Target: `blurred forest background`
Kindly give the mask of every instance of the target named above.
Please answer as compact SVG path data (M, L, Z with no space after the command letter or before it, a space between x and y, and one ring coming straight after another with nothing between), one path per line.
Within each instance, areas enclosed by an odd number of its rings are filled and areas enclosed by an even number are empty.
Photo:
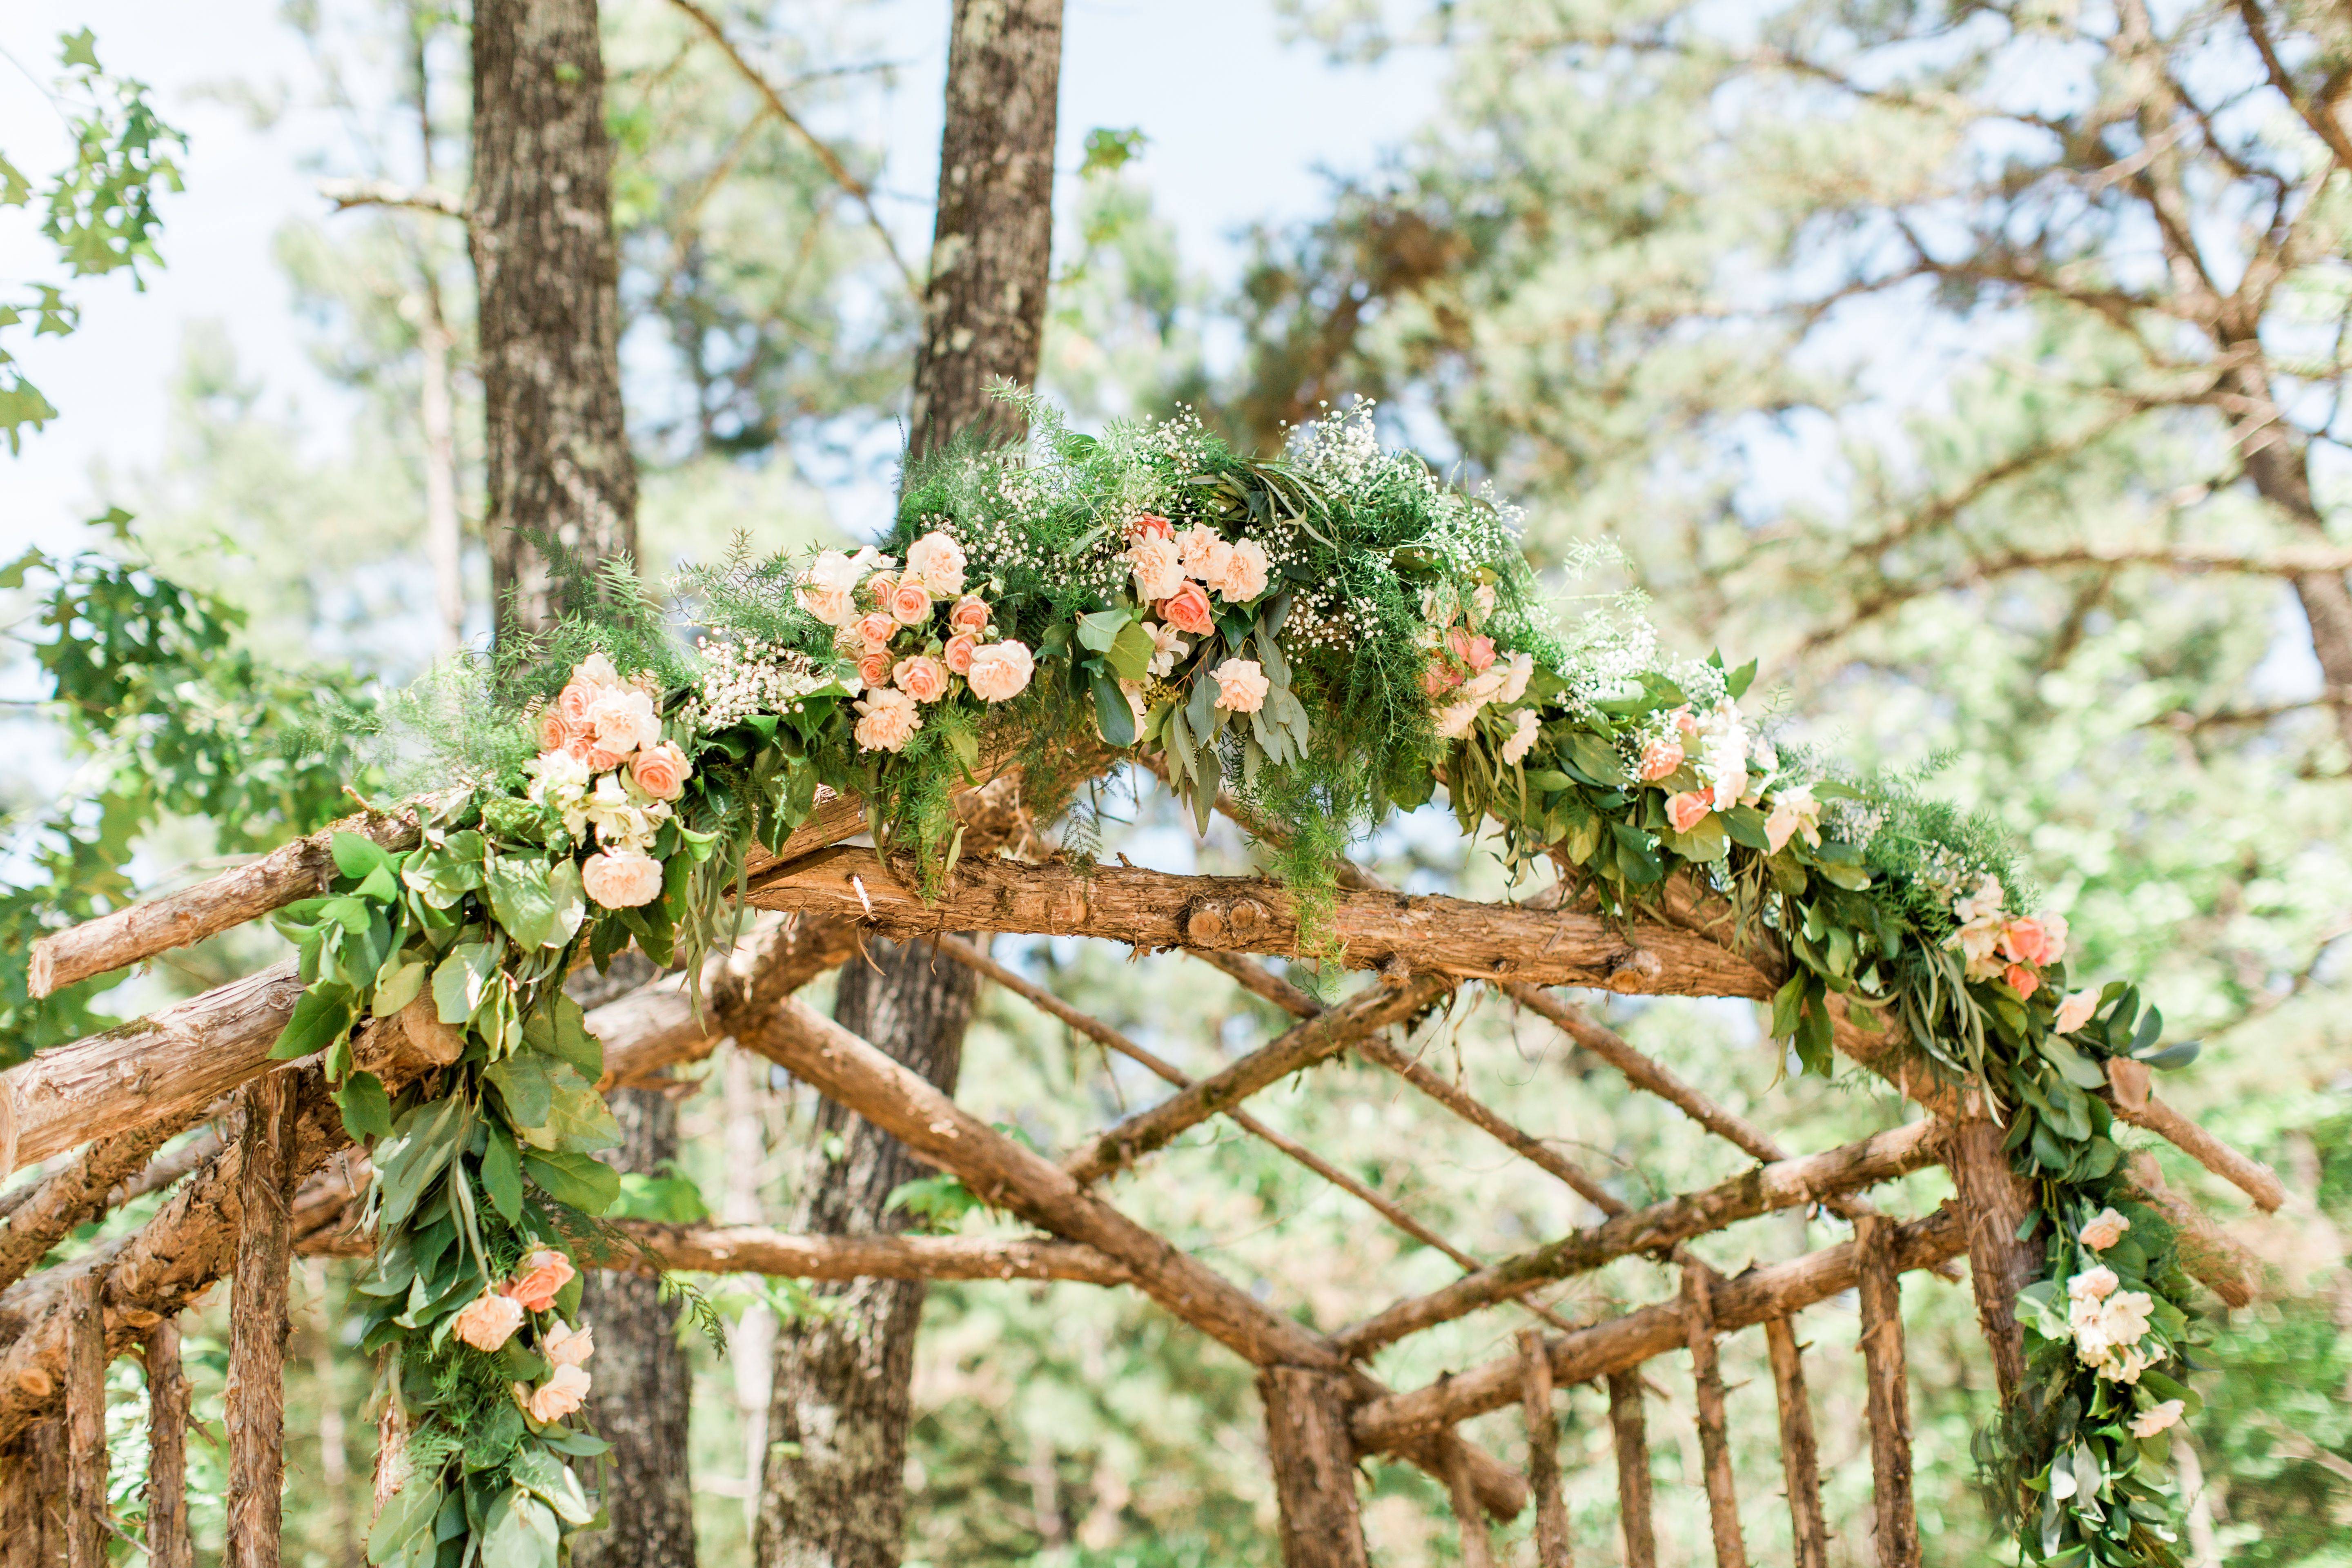
M1671 0L1287 0L1275 10L1301 72L1378 71L1402 55L1437 86L1426 110L1353 128L1370 155L1238 237L1243 266L1218 270L1180 244L1148 126L1066 125L1043 389L1086 422L1185 405L1261 450L1328 403L1377 397L1387 432L1526 505L1526 545L1574 613L1636 587L1679 650L1760 657L1777 733L1919 780L2009 826L2094 975L2134 975L2205 1058L2166 1093L2279 1170L2301 1202L2237 1227L2271 1268L2273 1293L2229 1320L2184 1463L2192 1564L2352 1564L2352 473L2344 462L2352 186L2337 105L2352 75L2352 27L2338 8L2061 0L1680 4ZM148 591L142 567L191 589L146 659L105 684L43 656L31 622L7 646L10 839L0 940L20 943L54 882L87 900L174 883L331 816L348 766L335 721L488 628L466 247L441 214L330 201L373 179L458 195L467 161L463 18L415 0L291 0L307 77L212 87L265 122L293 100L334 111L315 208L276 234L279 289L339 400L291 406L219 329L195 328L114 374L170 386L168 437L135 465L94 473L85 510L6 520L49 561L7 578L13 619L74 595L86 612ZM643 472L644 572L722 553L740 530L762 551L876 531L905 414L927 214L872 195L927 186L872 129L937 89L891 32L905 7L713 3L731 53L670 0L609 0L604 17L630 422ZM1260 1421L1246 1369L1129 1295L1066 1285L934 1287L917 1364L908 1563L1151 1568L1275 1562ZM1139 1216L1282 1304L1339 1322L1451 1269L1261 1145L1206 1128L1116 1191ZM1475 1253L1498 1255L1592 1216L1376 1070L1337 1063L1257 1107ZM1637 1202L1731 1174L1739 1161L1491 997L1417 1041L1520 1123L1554 1131ZM310 1265L290 1384L289 1559L353 1568L367 1520L370 1367L349 1348L337 1262ZM638 1213L773 1220L790 1211L811 1096L726 1051L678 1086L684 1155L672 1179L631 1178ZM814 1305L788 1282L706 1281L731 1324L726 1350L693 1336L695 1497L705 1563L749 1562L773 1323ZM1895 1118L1884 1091L1789 1078L1747 1005L1616 1000L1607 1016L1678 1072L1811 1151ZM1197 1074L1280 1027L1271 1011L1192 960L1004 940L998 954ZM1906 1289L1927 1561L2013 1562L1973 1494L1969 1438L1991 1384L1964 1289L1917 1277ZM968 1047L961 1099L1053 1149L1157 1091L1012 996L989 992ZM1868 1562L1865 1440L1850 1302L1806 1314L1838 1563ZM15 1051L246 973L273 940L247 931L44 1015L8 972L0 1016ZM1726 1345L1749 1537L1760 1561L1786 1560L1769 1373L1753 1334ZM1652 1364L1664 1560L1708 1562L1687 1382L1672 1358ZM1394 879L1496 897L1500 870L1440 812L1394 825L1363 852ZM1377 1562L1397 1567L1456 1559L1444 1498L1418 1473L1383 1466L1367 1519ZM1248 864L1227 827L1196 846L1151 788L1108 805L1102 846L1171 869ZM1616 1560L1602 1399L1576 1390L1565 1450L1583 1561ZM1380 1371L1402 1386L1497 1352L1516 1323L1487 1313L1391 1352ZM1551 1304L1578 1318L1662 1298L1672 1281L1638 1258L1571 1284ZM1835 1239L1832 1226L1780 1215L1699 1248L1727 1270ZM1260 108L1201 80L1196 112L1249 121ZM2236 1195L2177 1159L2168 1173L2229 1214ZM1886 1198L1915 1214L1944 1194L1932 1171ZM218 1357L198 1367L199 1414L218 1414ZM1515 1416L1477 1434L1510 1457Z

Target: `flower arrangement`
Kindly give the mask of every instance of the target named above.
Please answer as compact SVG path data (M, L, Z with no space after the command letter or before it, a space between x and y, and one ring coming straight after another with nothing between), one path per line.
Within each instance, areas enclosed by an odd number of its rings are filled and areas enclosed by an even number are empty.
M2131 986L2070 989L2063 918L2020 907L2005 852L1990 834L1901 789L1852 779L1771 743L1740 709L1756 667L1661 658L1650 627L1622 606L1562 628L1547 610L1500 502L1443 487L1417 458L1381 449L1364 409L1304 430L1278 460L1240 458L1187 416L1076 436L1032 399L1026 447L954 450L908 473L898 529L881 545L796 560L737 558L681 580L708 633L685 668L638 636L640 670L619 668L620 627L576 624L550 693L514 715L532 750L520 763L460 758L474 787L436 813L407 856L339 838L336 888L285 912L309 989L280 1051L325 1050L353 1132L374 1140L377 1251L366 1343L392 1353L387 1390L411 1408L410 1479L380 1521L371 1561L424 1568L474 1540L504 1563L553 1564L562 1533L589 1517L567 1463L601 1447L572 1422L590 1383L569 1255L618 1186L593 1154L614 1135L593 1085L601 1061L560 981L633 942L664 964L715 941L748 847L779 847L826 786L865 798L877 841L935 879L953 869L952 793L989 732L1030 763L1035 806L1074 736L1154 758L1202 827L1225 785L1284 829L1275 858L1309 919L1349 836L1444 789L1466 835L1494 832L1511 865L1550 864L1608 913L1630 918L1678 875L1732 902L1741 930L1786 955L1770 1026L1810 1070L1830 1068L1832 996L1866 1024L1883 1017L2002 1107L2016 1169L2034 1184L2047 1268L2027 1297L2034 1384L1986 1436L1983 1455L2031 1561L2167 1563L2166 1443L2196 1398L2170 1375L2199 1332L2168 1226L2122 1180L2103 1062L2185 1063ZM467 1042L457 1062L396 1098L350 1064L352 1026L424 1005Z

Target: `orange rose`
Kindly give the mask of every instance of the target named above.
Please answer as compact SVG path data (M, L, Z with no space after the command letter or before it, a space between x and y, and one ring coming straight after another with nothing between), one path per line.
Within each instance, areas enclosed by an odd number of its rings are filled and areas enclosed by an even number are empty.
M1159 603L1156 607L1159 617L1191 636L1205 636L1213 629L1212 607L1206 593L1198 583L1186 581L1175 594Z
M866 687L881 687L888 684L893 666L892 657L887 647L875 647L859 656L858 668L861 680Z
M923 583L910 576L893 589L887 602L889 612L897 621L908 626L919 625L928 620L932 613L933 600L929 590Z
M576 1275L570 1259L555 1249L541 1247L526 1256L518 1269L502 1292L530 1311L546 1310L553 1305L556 1296Z
M1688 833L1704 821L1713 809L1711 795L1702 792L1685 792L1672 796L1666 804L1670 822L1677 833Z
M633 773L635 784L647 795L660 800L674 801L680 797L689 769L685 754L673 742L664 742L654 749L638 752L633 762Z
M541 711L536 717L537 742L540 751L543 753L562 749L568 737L569 731L560 709L550 708Z
M2004 973L2004 979L2021 1000L2029 1000L2041 986L2041 979L2034 970L2022 964L2011 963Z

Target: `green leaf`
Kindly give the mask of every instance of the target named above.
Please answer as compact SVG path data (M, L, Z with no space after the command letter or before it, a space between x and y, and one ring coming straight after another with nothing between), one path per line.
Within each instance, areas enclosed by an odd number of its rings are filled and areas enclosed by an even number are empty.
M555 1568L560 1531L557 1516L547 1505L519 1488L509 1492L486 1520L479 1557L480 1568Z
M436 968L432 983L438 1019L446 1025L464 1026L472 1018L498 971L500 942L472 942L457 945Z
M585 1027L584 1012L578 1002L558 991L524 1024L524 1042L572 1066L592 1082L603 1077L604 1055L600 1040Z
M394 858L370 839L346 831L337 830L331 837L331 854L341 876L354 879L364 879L375 871L392 867Z
M577 866L568 858L560 860L552 869L544 862L524 856L499 856L487 863L484 886L498 922L518 944L527 950L562 947L575 935L587 905Z
M356 1142L390 1135L393 1129L392 1104L379 1079L370 1072L351 1073L335 1097L341 1111L344 1126Z
M1724 825L1717 815L1711 814L1687 833L1679 833L1669 827L1662 830L1660 837L1666 847L1687 861L1703 865L1720 859L1728 852L1729 839Z
M431 1531L443 1502L442 1489L437 1482L418 1474L386 1500L369 1533L367 1553L370 1564L387 1565L404 1544L414 1535Z
M698 1187L689 1178L674 1173L663 1175L648 1175L633 1173L621 1173L619 1196L608 1214L609 1217L640 1219L676 1224L697 1224L708 1218L709 1211Z
M378 1018L389 1017L398 1013L421 994L430 966L425 959L404 951L389 956L378 972L370 1005L371 1015Z
M1865 891L1872 884L1872 873L1861 868L1826 859L1816 859L1815 868L1824 879L1837 887L1851 891Z
M2151 1068L2160 1069L2173 1069L2185 1067L2195 1061L2201 1052L2201 1042L2193 1039L2180 1042L2152 1051L2134 1053L2135 1058Z
M306 991L298 1001L269 1054L272 1060L290 1060L311 1055L344 1037L357 1018L357 1008L349 988L337 984L324 984Z
M516 1059L534 1058L544 1066L550 1104L543 1120L532 1125L518 1125L518 1133L523 1142L537 1149L591 1153L618 1145L621 1131L604 1096L570 1065L534 1052L519 1052Z
M1113 608L1077 616L1077 639L1086 648L1097 653L1105 653L1111 647L1132 618L1132 611L1127 608Z
M585 1154L524 1150L521 1158L526 1173L554 1200L593 1216L603 1215L617 1196L621 1186L615 1171Z
M1149 676L1150 662L1157 651L1153 637L1138 622L1130 622L1121 628L1113 641L1103 652L1107 662L1120 679L1131 681L1140 681Z
M517 1223L520 1217L522 1194L520 1154L510 1133L490 1119L479 1170L484 1189L497 1213L510 1225Z
M1133 713L1121 689L1107 677L1097 675L1092 681L1092 692L1098 728L1105 741L1110 745L1122 748L1133 745L1137 737Z
M541 1127L548 1121L553 1100L552 1070L564 1065L536 1050L527 1049L514 1053L490 1065L483 1073L484 1079L497 1089L514 1126L528 1138L529 1131Z
M528 1442L514 1452L509 1471L515 1483L546 1502L560 1519L573 1525L585 1524L596 1511L587 1501L576 1478L550 1450Z

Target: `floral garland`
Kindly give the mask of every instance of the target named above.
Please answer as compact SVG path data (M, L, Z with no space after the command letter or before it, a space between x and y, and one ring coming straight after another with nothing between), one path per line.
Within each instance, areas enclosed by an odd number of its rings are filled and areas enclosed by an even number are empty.
M1441 486L1417 458L1380 449L1364 409L1301 433L1278 462L1240 458L1187 418L1075 436L1032 399L1026 447L956 451L910 471L890 548L726 563L681 581L708 635L688 664L640 636L625 677L626 628L583 623L559 634L554 674L505 723L530 744L478 747L464 799L440 806L405 856L339 837L335 889L284 913L309 988L278 1048L289 1057L322 1049L353 1134L373 1140L376 1261L357 1287L406 1431L406 1479L376 1521L370 1561L412 1568L555 1563L562 1537L598 1517L574 1466L603 1451L576 1418L592 1380L573 1268L619 1184L593 1155L617 1136L594 1085L602 1056L561 983L579 961L604 965L632 942L665 965L716 942L750 845L778 848L825 786L863 795L884 848L909 848L932 886L958 855L950 800L990 735L1045 775L1074 731L1163 760L1166 778L1202 826L1225 784L1286 831L1284 864L1308 917L1349 836L1444 788L1466 834L1494 824L1515 867L1548 858L1609 912L1630 919L1676 873L1722 895L1792 959L1771 1023L1810 1070L1829 1070L1832 992L1867 1026L1882 1015L2001 1105L2015 1167L2034 1184L2046 1269L2023 1297L2031 1384L1979 1444L2029 1562L2171 1563L2167 1433L2197 1402L2170 1374L2200 1335L2169 1225L2125 1184L2104 1088L2107 1058L2182 1065L2131 986L2070 990L2063 919L2019 908L1992 835L1899 789L1860 783L1774 748L1738 710L1755 668L1660 658L1649 627L1622 605L1563 629L1544 608L1503 506ZM351 1028L412 1007L464 1034L463 1056L395 1098L350 1062Z

